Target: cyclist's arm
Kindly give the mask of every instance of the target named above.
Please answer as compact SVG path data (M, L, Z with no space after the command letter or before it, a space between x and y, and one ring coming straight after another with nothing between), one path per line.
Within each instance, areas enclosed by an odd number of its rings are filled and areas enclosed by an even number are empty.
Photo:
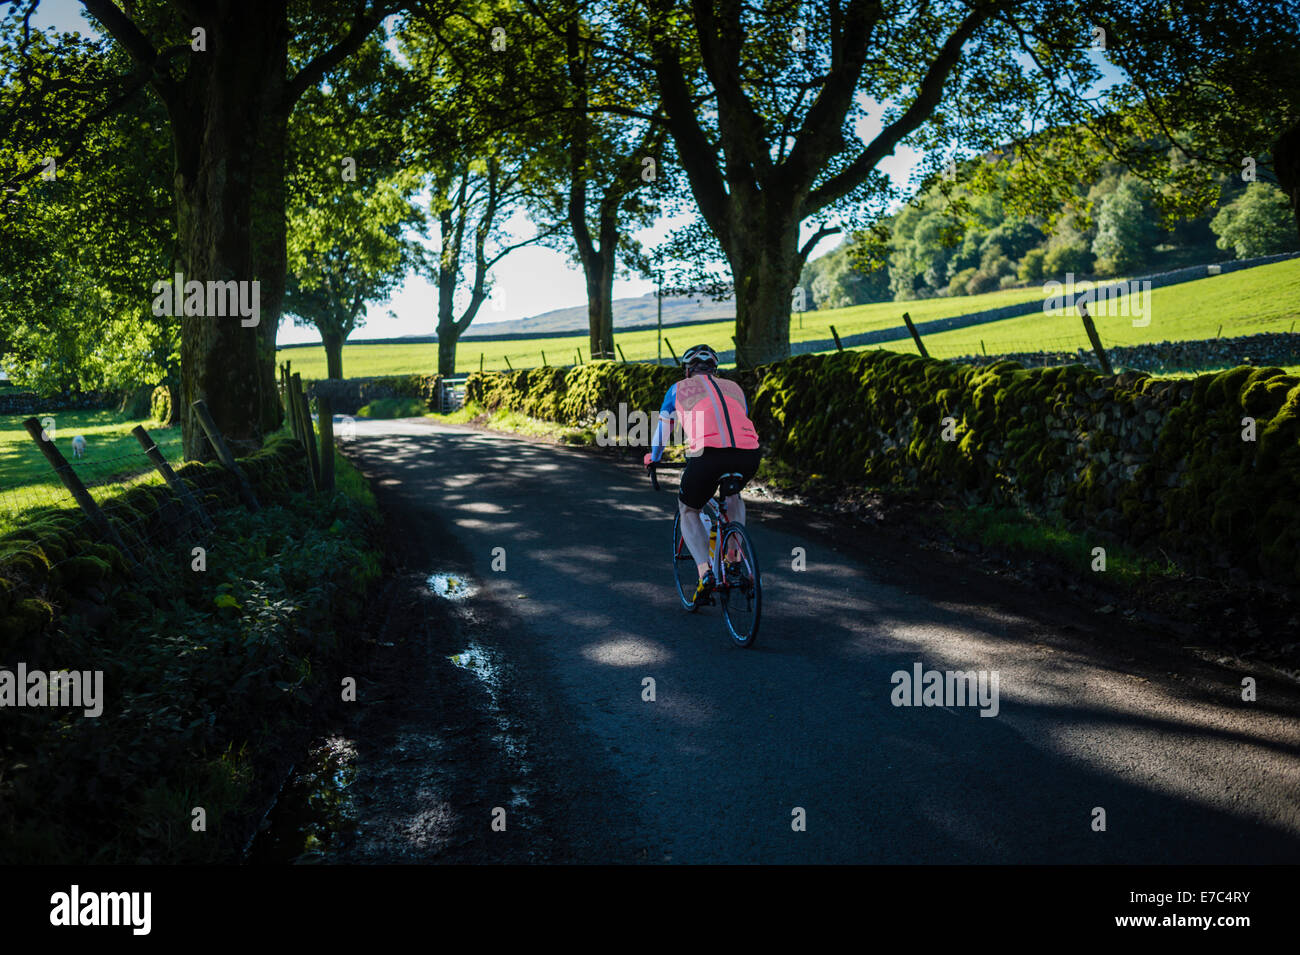
M671 432L671 422L675 415L676 406L675 391L675 382L667 391L658 416L653 437L650 455L652 461L658 462L661 458L664 447Z

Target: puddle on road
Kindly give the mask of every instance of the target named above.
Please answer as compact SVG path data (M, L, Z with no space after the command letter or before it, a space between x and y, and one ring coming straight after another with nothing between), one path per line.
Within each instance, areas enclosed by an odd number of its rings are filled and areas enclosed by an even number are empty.
M444 573L437 573L429 576L428 585L433 592L442 597L451 601L459 601L467 598L478 591L463 575Z
M492 738L494 743L500 747L513 772L526 781L532 769L525 758L526 750L522 733L516 722L502 709L500 694L502 685L503 665L496 652L471 640L466 649L447 658L453 665L475 677L488 694L488 713L494 721L498 731ZM517 808L530 806L528 794L533 789L529 782L512 786L511 806Z
M263 820L245 857L248 862L258 864L314 863L322 861L330 848L337 845L341 837L350 836L356 830L357 814L349 789L356 776L356 751L353 741L340 737L329 737L313 748L294 770L271 810Z

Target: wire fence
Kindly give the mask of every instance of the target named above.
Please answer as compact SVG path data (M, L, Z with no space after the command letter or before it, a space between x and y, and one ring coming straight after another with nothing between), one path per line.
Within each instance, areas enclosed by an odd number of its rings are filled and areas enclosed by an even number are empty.
M568 369L595 362L644 363L678 366L681 354L701 337L718 339L696 331L688 338L664 334L662 355L646 354L644 339L624 348L616 334L613 354L594 354L589 346L571 346L561 349L521 344L521 348L507 352L479 350L477 341L463 341L458 349L457 378L473 371L529 370L544 367ZM952 331L918 332L929 357L948 359L1061 353L1093 355L1093 347L1081 321L1074 331L1049 335L1028 334L1011 338L994 326L970 326L959 336ZM881 350L913 353L919 349L903 324L852 335L839 333L832 324L830 338L757 338L746 343L747 352L758 355L824 353L839 350ZM1210 341L1225 337L1264 333L1294 333L1297 321L1293 315L1276 315L1234 319L1215 336L1189 341ZM1099 339L1105 349L1126 348L1163 343L1154 335L1144 339L1108 335L1098 328ZM710 341L718 351L722 367L736 365L735 339L729 331L729 342Z
M257 454L238 462L230 459L214 464L181 464L172 429L159 429L156 435L137 425L131 433L132 450L114 433L56 442L34 419L28 419L26 439L10 441L2 450L8 485L0 485L0 577L21 579L37 595L51 582L63 584L82 573L103 577L111 566L139 575L175 570L201 547L206 554L218 529L213 515L242 502L256 506L255 492L268 500L312 486L304 449ZM71 448L73 455L65 458L62 447Z

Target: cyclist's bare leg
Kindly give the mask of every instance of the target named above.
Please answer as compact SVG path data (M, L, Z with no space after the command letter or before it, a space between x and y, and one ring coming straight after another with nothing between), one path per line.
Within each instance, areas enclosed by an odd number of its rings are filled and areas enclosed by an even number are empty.
M689 507L679 499L680 524L683 538L696 562L698 575L702 579L711 566L708 558L709 540L700 517L701 510Z
M727 517L728 521L745 524L746 509L743 500L739 493L726 498ZM724 555L724 559L731 562L735 562L741 559L740 552L733 547L728 548L728 552Z

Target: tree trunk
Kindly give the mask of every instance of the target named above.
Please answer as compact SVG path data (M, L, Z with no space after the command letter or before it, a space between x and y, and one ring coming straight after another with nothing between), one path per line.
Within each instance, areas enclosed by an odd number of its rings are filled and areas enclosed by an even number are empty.
M457 338L453 328L452 335L445 339L440 331L438 344L439 352L438 372L442 377L455 375L457 345Z
M344 343L344 339L341 335L323 334L322 338L327 358L327 377L331 379L343 379L342 362L342 350Z
M600 252L584 260L588 303L590 356L594 359L614 357L612 306L612 287L615 267L613 250L602 248Z
M438 374L445 376L454 375L457 343L460 333L454 315L454 296L457 276L456 263L444 255L441 261L438 276L438 313L437 330L439 359L438 364ZM443 212L441 235L445 250L454 232L450 212Z
M207 42L204 82L193 86L196 102L188 99L171 119L176 155L175 185L180 259L185 282L234 281L244 283L255 280L253 198L263 131L259 117L276 106L266 100L268 82L282 65L283 52L276 38L283 30L284 8L279 3L226 5L213 12L205 23ZM233 450L245 452L259 448L263 435L264 392L274 381L274 357L265 355L262 327L243 326L240 316L185 316L181 342L183 451L188 460L209 460L214 454L189 410L194 400L205 399L219 430Z
M799 279L801 260L798 243L799 223L793 214L762 215L757 203L739 203L740 221L732 231L726 248L733 275L736 309L736 363L738 368L747 369L785 359L790 355L789 335L792 293Z
M287 283L287 241L285 164L288 130L288 116L284 109L272 109L264 116L256 161L252 243L253 274L260 282L260 322L255 330L258 334L258 359L260 367L259 426L263 434L275 433L283 424L283 409L279 395L276 368L276 342ZM268 103L279 103L284 97L288 29L285 17L277 20L275 66L264 84Z

